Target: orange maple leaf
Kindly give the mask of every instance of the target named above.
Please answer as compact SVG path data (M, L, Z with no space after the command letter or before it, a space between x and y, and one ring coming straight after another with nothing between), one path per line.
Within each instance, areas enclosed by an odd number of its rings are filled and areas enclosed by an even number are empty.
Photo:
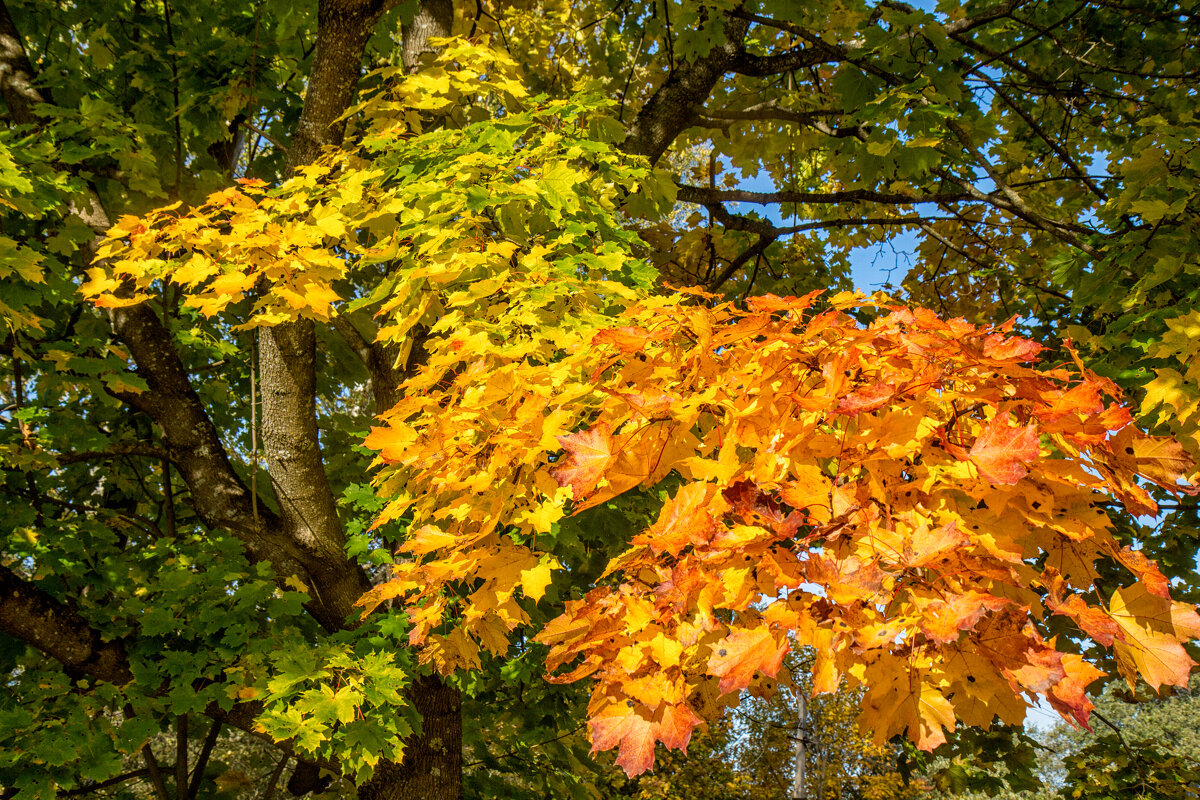
M717 525L707 507L711 499L711 485L706 483L692 483L681 488L674 497L664 503L657 520L649 529L634 539L634 544L648 545L655 553L666 552L676 557L688 544L698 544L709 541L717 530Z
M592 753L620 746L616 762L630 778L653 767L657 726L650 720L642 716L633 706L632 700L625 703L611 705L598 715L591 717L588 721L592 743Z
M1010 426L1007 421L1007 415L998 415L983 428L968 454L984 479L996 484L1015 484L1028 474L1027 465L1039 458L1039 443L1036 425Z
M719 690L723 693L739 690L750 684L756 672L761 672L769 677L775 677L789 648L786 642L781 644L770 630L764 627L748 630L744 629L738 630L714 644L707 666L708 673L720 678Z
M1114 646L1122 673L1133 687L1135 674L1140 674L1153 689L1165 685L1186 686L1194 661L1183 649L1181 642L1200 638L1200 617L1193 606L1151 594L1146 586L1137 585L1114 591L1109 603L1109 614L1121 629L1121 639Z
M659 711L661 719L657 726L657 739L669 748L686 752L693 729L703 721L694 713L687 703L680 704L663 704Z
M563 461L551 470L551 476L562 486L570 486L575 500L581 500L594 490L614 457L611 430L606 422L600 421L589 429L556 437L567 453Z

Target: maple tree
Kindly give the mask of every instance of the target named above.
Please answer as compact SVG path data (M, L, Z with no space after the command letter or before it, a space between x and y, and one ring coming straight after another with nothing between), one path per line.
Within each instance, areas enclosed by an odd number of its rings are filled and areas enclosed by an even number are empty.
M815 644L814 691L853 686L874 733L936 748L963 726L1018 725L1036 697L1086 725L1089 685L1106 672L1156 688L1185 685L1200 620L1187 602L1198 585L1186 514L1194 460L1193 277L1178 253L1190 239L1192 17L1174 6L1000 2L922 10L899 3L825 4L421 3L327 0L297 9L267 0L189 8L134 2L97 14L90 4L0 6L0 84L7 115L0 156L7 415L3 446L9 530L0 567L0 643L8 679L0 779L6 793L43 797L145 773L163 800L213 792L206 756L232 726L277 745L294 795L315 789L320 771L358 782L360 797L456 797L472 768L500 795L589 792L582 753L612 749L624 770L638 774L748 690L769 689L792 647ZM848 251L902 233L919 234L907 303L845 292ZM505 752L534 746L576 765L577 774L511 777ZM169 726L178 746L170 769L151 744ZM782 213L758 216L736 203L774 204ZM737 186L760 172L773 191ZM1121 404L1133 389L1141 421ZM1157 535L1138 521L1167 518Z

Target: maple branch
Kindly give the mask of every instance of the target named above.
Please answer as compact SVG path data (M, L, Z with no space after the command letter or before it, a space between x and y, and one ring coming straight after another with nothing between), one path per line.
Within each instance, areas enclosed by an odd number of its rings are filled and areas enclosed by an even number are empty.
M330 631L346 626L359 597L371 586L365 572L345 554L346 538L322 458L316 415L316 347L315 324L305 319L261 329L258 366L261 383L263 418L262 432L267 471L280 504L280 518L287 537L302 551L319 598L320 622ZM288 150L287 174L317 159L323 147L340 145L346 125L340 119L356 93L366 44L386 5L378 0L321 0L318 9L318 33L304 104Z
M191 800L196 800L210 757L218 738L223 724L220 720L214 719L206 735L188 784L187 797Z
M139 456L157 459L161 459L168 456L167 450L153 445L136 443L138 444L117 444L105 450L89 451L80 451L55 455L55 459L59 465L63 466L87 461L100 460L125 456Z
M99 782L90 784L73 789L58 791L59 796L77 796L100 791L134 779L143 777L149 774L148 768L142 767Z
M765 249L776 240L775 236L761 235L754 244L728 263L724 270L708 283L710 290L715 291L726 282L739 270L748 263L751 259L755 259L762 254Z
M981 71L980 76L983 81L1005 104L1024 121L1029 128L1051 149L1064 165L1074 173L1074 177L1081 182L1102 201L1107 201L1107 195L1092 178L1078 164L1070 155L1059 141L1048 135L1032 116L1027 112L1012 98L990 77Z
M926 195L916 195L904 192L883 192L861 189L820 192L808 192L789 190L782 190L774 192L763 192L734 189L717 189L682 184L678 184L677 200L708 206L721 203L738 202L761 204L795 203L830 204L853 202L865 202L907 205L961 202L977 198L967 191Z
M291 753L284 753L270 774L262 796L262 800L273 800L274 794L279 780L287 764L291 758Z
M732 64L731 69L734 73L751 77L768 77L830 61L840 60L837 53L818 40L809 47L801 48L778 54L763 56L747 53L743 50Z
M255 516L253 499L233 468L220 437L174 345L174 337L148 304L107 309L113 332L127 348L149 390L140 393L113 391L114 396L151 417L162 428L168 454L188 486L195 511L207 527L228 530L243 542L252 561L270 561L281 583L293 574L306 578L318 594L306 606L326 629L341 628L355 600L368 584L364 573L344 555L343 538L315 543L279 516L261 508ZM326 55L313 57L327 76L320 86L311 87L307 99L327 118L324 123L302 113L298 134L315 157L326 140L308 135L315 129L333 130L330 122L344 111L356 85L362 49L350 55L326 41ZM27 100L48 101L27 81L12 78L27 74L29 61L5 8L0 18L0 60L0 92L8 103L14 91ZM360 27L373 26L385 7L382 2L324 1L322 22L338 33L352 20ZM109 219L94 188L90 186L86 208L72 206L72 211L100 237L109 228ZM336 76L336 68L353 61L353 82ZM371 28L356 33L364 45ZM354 17L354 10L368 9L367 17ZM316 443L314 415L310 442ZM17 121L38 123L31 115ZM17 65L5 72L4 63ZM324 506L332 509L332 496Z
M143 744L140 752L146 765L156 796L161 800L170 800L162 774L160 767L148 741Z
M673 68L665 80L655 91L639 112L627 131L627 136L622 146L626 152L647 157L651 163L657 162L681 132L692 126L713 89L724 75L732 70L743 54L743 41L748 24L730 13L725 16L725 37L706 54L689 63L682 63Z
M768 221L731 213L722 203L711 203L704 206L722 226L729 230L739 230L778 238L803 232L832 228L868 226L901 226L916 225L937 221L951 221L952 217L907 216L897 217L874 217L846 218L823 220L782 227L776 226Z
M0 564L0 630L34 647L59 662L70 675L89 675L117 685L127 684L133 680L124 646L120 641L104 641L103 636L72 608L58 600L35 584L23 578L6 566Z
M1093 256L1097 255L1097 251L1078 238L1077 233L1091 234L1095 232L1083 226L1067 223L1049 218L1032 209L1026 202L1021 195L1009 186L999 172L980 152L967 133L954 119L946 118L943 124L953 133L963 147L985 171L998 190L1008 202L1001 205L993 194L984 195L972 186L964 185L965 189L982 201L996 206L1005 208L1026 221L1057 236L1061 240L1076 247Z
M697 117L696 124L725 129L732 123L742 121L773 121L794 123L807 127L834 138L844 138L851 137L865 140L870 130L862 125L833 127L823 121L823 117L838 116L845 112L827 111L797 112L784 109L762 108L757 110L711 112Z
M1021 198L1006 185L1003 180L987 162L980 160L982 165L1004 197L1000 197L993 193L985 193L969 181L958 177L948 171L940 169L934 171L935 175L962 188L969 198L1015 215L1039 229L1095 258L1100 253L1096 248L1079 238L1078 234L1094 234L1095 232L1083 226L1061 222L1046 217L1028 207ZM948 126L952 122L947 120Z
M524 746L519 750L513 750L495 757L495 760L501 760L516 756L521 752L526 752L569 737L578 733L586 727L586 723L582 723L575 728L559 735L536 743L531 745ZM486 762L481 760L467 763L463 765L466 768L477 766Z
M72 608L8 567L0 564L0 631L36 649L61 664L66 673L75 677L85 676L119 686L131 684L134 679L126 649L128 639L106 641L103 635ZM213 701L203 712L214 720L214 730L222 723L232 725L277 747L290 749L290 742L276 743L269 735L256 731L256 719L262 709L260 703L243 702L226 711ZM337 763L322 759L321 766L336 770ZM199 770L207 760L203 754L197 764ZM205 744L210 752L213 746ZM216 735L210 730L210 738Z
M268 132L244 119L239 119L238 123L240 126L262 138L286 156L289 154L289 148L278 139Z
M393 407L399 399L398 387L412 369L397 369L397 362L402 352L402 343L370 341L362 334L347 314L341 314L333 319L333 326L360 359L370 375L371 390L376 414L381 414ZM419 326L413 331L413 357L423 356L423 337Z

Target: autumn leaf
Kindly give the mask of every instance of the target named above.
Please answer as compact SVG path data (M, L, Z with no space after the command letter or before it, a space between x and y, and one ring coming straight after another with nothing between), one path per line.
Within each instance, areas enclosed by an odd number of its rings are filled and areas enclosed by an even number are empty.
M698 544L708 541L717 530L717 525L708 509L712 493L710 485L705 483L692 483L681 488L676 495L664 504L657 521L646 531L635 539L635 544L645 544L657 552L666 552L676 556L688 544Z
M756 672L761 672L769 677L776 675L789 648L786 642L781 644L768 629L762 627L751 630L738 630L714 644L707 668L709 674L720 678L719 691L729 692L744 688L750 684Z
M969 451L969 457L979 470L981 477L995 484L1016 484L1028 473L1027 465L1039 458L1039 443L1036 425L1010 426L1007 421L1007 415L997 414L984 428Z
M921 620L921 629L930 639L942 643L957 641L962 632L971 630L985 614L1003 607L1010 602L1005 598L970 590L964 594L935 599L922 609Z
M1122 672L1132 687L1138 674L1156 691L1163 685L1186 686L1194 661L1184 650L1180 643L1200 638L1200 619L1194 607L1152 594L1144 585L1115 590L1109 602L1109 614L1120 628L1120 640L1114 645Z
M661 717L656 730L656 736L666 747L686 752L694 728L702 722L701 718L695 714L687 704L664 704L656 715Z
M551 474L561 486L570 486L576 501L582 501L596 486L614 457L611 430L607 423L601 421L589 429L575 433L557 437L566 453L562 461L551 470Z
M560 567L554 559L541 561L536 567L521 571L520 576L520 581L526 596L535 601L539 600L544 596L545 590L552 580L552 571Z
M1191 460L1180 443L1169 438L1148 436L1129 425L1116 434L1111 441L1111 447L1117 464L1143 476L1166 488L1176 489L1193 466Z
M643 773L653 766L656 735L656 725L632 708L633 703L613 705L598 715L592 716L588 721L592 743L592 753L619 747L616 763L621 766L629 777Z

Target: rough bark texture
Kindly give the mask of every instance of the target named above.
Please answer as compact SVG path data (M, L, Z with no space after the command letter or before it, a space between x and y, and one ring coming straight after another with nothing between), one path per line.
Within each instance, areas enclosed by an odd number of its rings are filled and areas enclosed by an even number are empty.
M280 504L280 515L289 540L303 552L322 614L317 618L328 630L344 627L357 599L370 587L366 574L345 556L345 538L321 456L315 404L315 329L309 320L265 329L261 332L259 369L262 388L262 432L268 472Z
M34 72L19 33L5 4L0 3L0 92L14 120L23 124L34 121L33 106L43 101L43 97L34 85Z
M345 536L323 464L316 418L315 329L311 320L264 328L260 335L259 364L263 410L262 433L268 472L279 501L283 525L289 537L306 555L319 608L324 612L318 620L330 631L345 626L356 601L370 585L365 573L345 556ZM288 148L288 172L317 159L324 147L341 144L345 124L335 122L352 101L357 88L365 46L385 7L379 0L321 0L318 11L319 28L304 107Z
M87 675L119 685L133 680L124 649L120 642L104 642L99 634L71 608L23 579L8 568L0 565L0 630L30 644L60 662L69 673L79 676Z
M408 740L402 763L381 763L374 778L359 789L359 799L364 800L454 800L462 796L462 711L460 691L447 685L438 676L425 676L417 681L408 695L422 718L422 733Z
M356 92L365 48L375 26L386 7L380 0L321 0L318 9L318 34L303 109L296 128L289 141L288 170L313 162L319 157L323 147L340 144L346 125L334 122L349 106Z
M725 24L726 38L707 54L689 63L680 64L655 91L629 127L623 147L627 152L647 157L653 164L661 157L680 133L693 124L718 81L732 69L743 52L743 40L748 26L746 21L726 16Z
M429 41L432 37L448 37L453 21L453 0L424 0L420 5L411 23L405 26L402 35L402 63L409 72L416 71L420 67L421 56L436 51Z

